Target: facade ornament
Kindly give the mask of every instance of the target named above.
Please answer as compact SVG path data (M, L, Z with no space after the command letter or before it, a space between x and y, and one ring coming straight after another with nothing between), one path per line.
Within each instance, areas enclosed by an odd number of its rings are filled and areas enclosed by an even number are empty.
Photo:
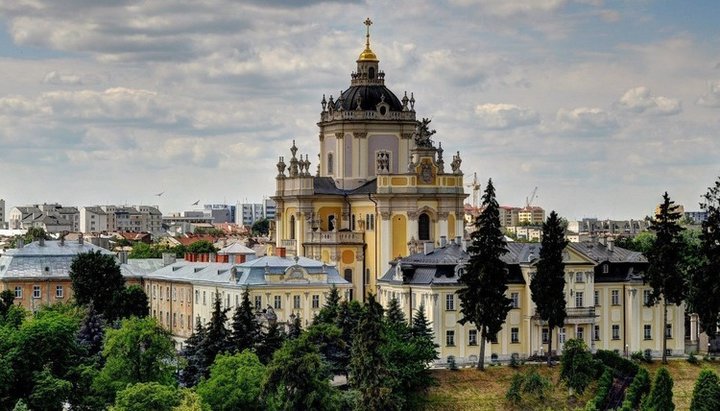
M450 212L444 211L439 211L437 214L438 221L439 220L445 221L448 219L449 213Z
M359 95L357 95L355 101L356 99L356 110L362 110L361 105L361 96Z
M442 148L442 146L441 142L438 143L437 156L437 165L439 169L438 171L440 174L444 174L444 160L442 156L444 151Z
M322 108L322 112L325 113L326 111L327 102L325 98L325 94L323 94L323 97L321 102Z
M401 101L402 101L402 111L408 111L408 102L409 100L407 96L407 92L405 91L404 95Z
M391 213L388 211L381 211L380 214L382 220L389 220L391 216Z
M414 162L412 157L412 155L408 164L408 170L407 168L408 173L414 173L417 165Z
M368 133L366 132L354 132L353 135L356 138L367 138Z
M284 174L286 167L283 156L280 156L277 165L278 173L277 177L278 179L285 178L285 174Z
M318 162L316 170L316 177L320 177L320 153L318 153Z
M334 108L335 104L335 103L331 94L328 101L328 110L331 114Z
M411 97L409 101L410 103L410 111L414 112L415 111L414 108L415 101L413 93L411 91Z
M417 147L428 148L432 148L433 146L431 136L435 134L437 130L430 130L429 127L431 120L424 117L421 122L417 122L416 130L414 134L415 143Z
M336 132L334 133L336 138L337 139L342 139L344 137L344 133L340 132Z
M404 139L409 139L413 137L414 133L401 133L401 138Z
M388 152L384 151L377 152L377 173L380 174L389 173L390 169L390 157Z
M293 140L293 144L291 148L292 157L290 161L289 174L290 177L297 177L298 173L298 159L296 158L296 154L298 150L297 146L296 148L295 140Z
M413 221L418 219L418 215L420 214L416 211L407 211L407 215L409 220Z
M338 109L339 111L343 111L344 109L343 105L344 101L344 97L342 95L342 90L339 94L337 101L338 103Z
M463 174L460 170L460 165L461 167L462 160L460 157L459 151L457 151L457 154L453 156L453 159L451 163L451 168L454 174Z

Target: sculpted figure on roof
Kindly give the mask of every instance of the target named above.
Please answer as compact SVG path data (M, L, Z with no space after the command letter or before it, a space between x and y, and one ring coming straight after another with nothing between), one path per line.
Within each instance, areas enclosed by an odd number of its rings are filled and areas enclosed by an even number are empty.
M430 130L429 127L430 119L424 118L423 117L422 121L418 122L414 136L415 143L417 147L421 147L432 148L433 144L431 138L431 136L435 134L437 130Z

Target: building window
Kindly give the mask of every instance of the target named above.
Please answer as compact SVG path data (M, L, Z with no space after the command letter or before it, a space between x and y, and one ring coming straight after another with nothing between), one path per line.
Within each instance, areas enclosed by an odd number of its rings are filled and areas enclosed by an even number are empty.
M206 305L206 291L203 291L202 296L202 301L203 305Z
M600 292L597 290L595 290L594 293L594 306L598 307L599 305L600 307Z
M548 328L542 328L541 334L542 336L542 343L547 344L549 341L549 332Z
M238 307L239 305L239 295L236 294L235 297L235 307Z
M226 296L226 304L225 308L229 308L230 307L231 297L229 293Z
M643 303L646 307L647 306L649 305L650 297L650 290L646 290L648 289L644 290L643 291Z
M188 316L187 319L187 328L190 329L192 328L191 322L192 320L191 316Z
M354 214L352 214L351 219L350 229L351 231L355 231L356 229L356 215Z
M34 285L33 288L33 298L35 299L39 299L41 296L41 291L40 286L36 285Z
M16 286L15 289L15 298L18 299L22 299L23 295L23 292L22 287L18 286Z
M327 173L329 174L333 174L334 170L334 157L332 152L331 152L327 154Z
M170 301L170 296L171 298L170 292L170 288L168 287L170 286L166 287L166 300L169 301Z
M301 301L300 302L300 297L299 295L295 295L294 297L293 295L293 308L296 309L300 309Z
M582 292L575 292L575 305L577 308L581 308L584 307L584 293Z
M609 266L608 264L604 264L602 269L604 274L608 274L609 272Z
M166 323L169 327L170 325L170 313L168 312L166 312L166 316L165 319L166 317L165 325Z
M430 216L426 213L421 213L418 218L418 239L421 241L426 241L430 240Z
M446 310L450 311L454 311L455 310L454 303L454 294L446 294Z
M619 340L620 338L620 330L619 325L612 325L612 339L615 340Z
M353 271L351 268L346 268L343 275L345 280L350 283L352 283Z
M665 337L669 339L672 339L672 324L666 324L665 331Z
M578 283L584 283L584 276L582 272L576 272L575 275L575 282Z
M561 328L559 329L558 338L558 344L561 345L565 343L566 339L566 332L565 328Z
M382 151L377 151L376 156L376 172L377 174L390 172L391 168L391 156L389 151L381 150Z
M374 230L375 220L375 215L373 214L366 214L366 220L365 218L366 224L366 230Z
M254 301L255 299L255 309L257 310L261 310L262 306L262 297L260 296L255 296Z
M619 290L612 290L611 293L611 304L614 305L620 305L619 292Z
M173 313L173 318L172 327L176 327L177 325L177 313Z
M576 338L582 340L584 340L584 327L577 327L576 332Z
M159 320L161 324L165 324L163 322L163 312L162 309L159 313Z
M454 340L455 334L454 330L447 330L446 333L446 346L453 346L455 345L455 341Z
M181 312L180 317L180 327L183 328L184 328L184 316Z
M156 299L156 287L154 284L152 287L152 293L153 299Z
M281 296L275 296L274 299L274 308L277 309L282 309Z
M512 328L511 329L511 343L519 343L519 328L514 327Z
M468 337L468 345L471 346L476 346L477 344L477 330L469 330Z
M644 327L644 338L645 340L649 340L652 339L652 335L651 326L650 324L645 324Z
M199 304L199 291L197 290L195 290L195 304Z
M600 326L598 325L594 325L594 334L593 336L595 341L599 341L600 339Z
M519 308L519 293L515 292L511 293L511 308Z
M320 303L319 299L319 295L313 295L312 298L312 308L315 309L319 308Z
M63 298L64 298L64 287L61 285L57 285L56 288L56 298L60 299Z

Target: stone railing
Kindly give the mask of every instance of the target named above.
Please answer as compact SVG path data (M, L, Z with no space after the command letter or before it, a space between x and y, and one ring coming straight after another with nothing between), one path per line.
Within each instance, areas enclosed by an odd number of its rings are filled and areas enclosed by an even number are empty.
M340 243L364 243L364 238L363 233L360 233L348 231L341 231L337 232L333 231L311 231L305 234L305 243L337 244Z
M330 112L328 111L321 113L321 121L342 120L374 120L378 119L385 120L414 120L416 119L414 111L404 111L400 112L394 111L390 111L383 115L376 111L372 110L344 110L340 111L336 111Z

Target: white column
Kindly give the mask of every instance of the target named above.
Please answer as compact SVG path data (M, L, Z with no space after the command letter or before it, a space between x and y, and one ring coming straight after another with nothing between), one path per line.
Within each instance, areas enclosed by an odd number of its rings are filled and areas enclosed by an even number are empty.
M447 240L451 240L447 238L448 234L448 218L447 213L441 213L441 214L438 219L439 238L440 237L444 236Z
M379 277L383 273L384 273L389 263L391 250L392 246L391 242L392 236L391 229L390 212L385 213L381 213L380 236L380 248L379 273L375 273Z
M295 255L298 256L302 255L302 244L304 241L304 226L303 222L305 218L305 214L301 212L296 213L295 226L296 248Z

